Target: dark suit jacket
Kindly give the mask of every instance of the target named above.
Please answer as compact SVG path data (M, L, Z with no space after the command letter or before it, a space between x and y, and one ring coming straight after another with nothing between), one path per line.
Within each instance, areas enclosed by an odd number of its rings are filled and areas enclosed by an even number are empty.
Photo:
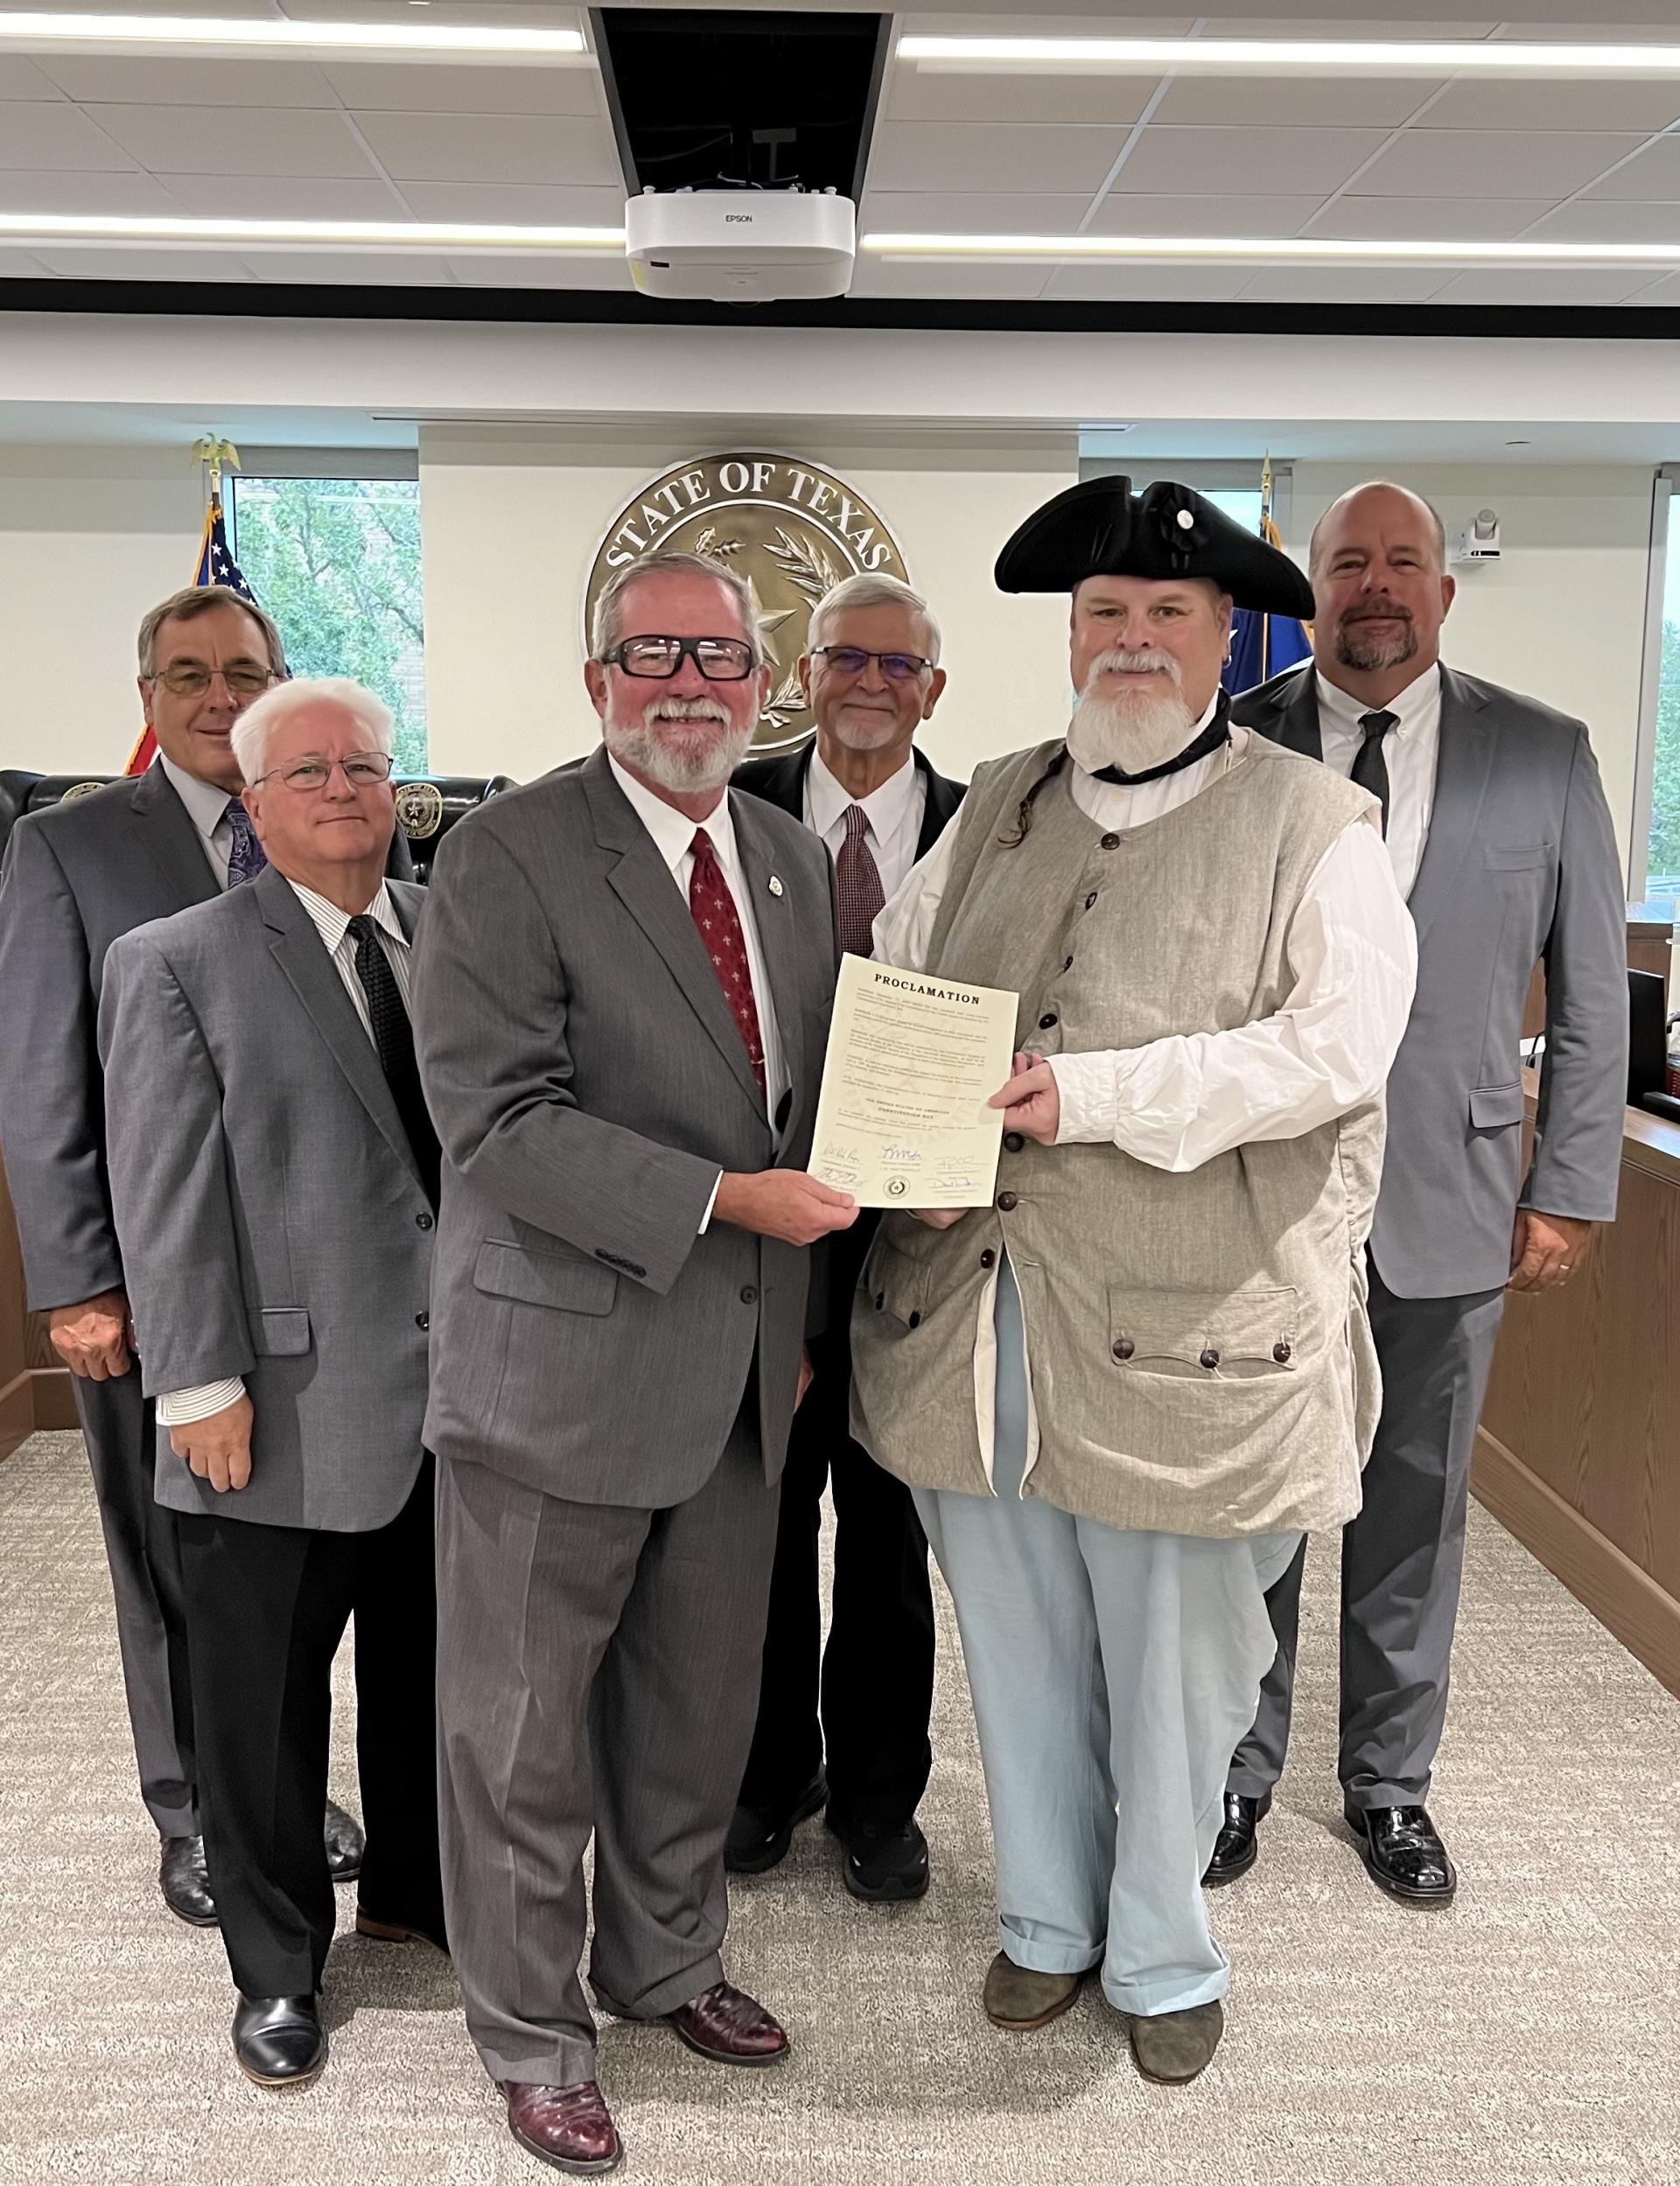
M1526 697L1443 667L1438 767L1426 846L1409 902L1418 939L1418 981L1408 1029L1388 1082L1388 1148L1370 1246L1382 1279L1402 1297L1446 1297L1496 1288L1505 1281L1516 1205L1597 1222L1614 1216L1621 1152L1628 1040L1624 885L1611 821L1584 725ZM1314 664L1310 662L1234 700L1231 718L1309 757L1321 758ZM1520 1029L1533 968L1542 959L1547 969L1546 1053L1532 1167L1522 1184Z
M851 1229L836 1235L826 1246L822 1280L826 1300L825 1332L830 1335L849 1331L853 1291L879 1219L878 1210L864 1210ZM786 756L747 761L737 769L732 786L774 803L803 824L805 784L816 746L809 742L797 753ZM918 749L912 756L927 785L924 815L916 848L917 859L928 854L961 804L967 787L940 775Z
M96 1040L96 1019L106 952L114 940L133 928L215 898L220 890L198 830L161 766L18 820L10 837L0 880L0 994L4 997L5 1035L0 1041L0 1142L17 1215L31 1307L38 1311L74 1303L123 1283L106 1172L103 1090ZM395 878L411 871L399 830L389 869Z

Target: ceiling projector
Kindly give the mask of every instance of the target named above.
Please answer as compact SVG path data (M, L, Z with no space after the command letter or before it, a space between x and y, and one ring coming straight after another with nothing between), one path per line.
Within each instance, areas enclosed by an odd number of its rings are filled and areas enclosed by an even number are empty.
M625 220L626 256L638 290L661 298L752 304L843 296L849 286L856 254L855 204L834 191L731 189L649 191L627 201Z

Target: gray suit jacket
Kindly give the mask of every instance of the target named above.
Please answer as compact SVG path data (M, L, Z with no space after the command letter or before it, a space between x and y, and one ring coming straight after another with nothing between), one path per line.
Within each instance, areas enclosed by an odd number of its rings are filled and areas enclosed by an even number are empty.
M483 1463L559 1498L650 1509L687 1499L714 1469L756 1363L760 1429L767 1476L780 1475L806 1320L808 1254L718 1222L698 1235L718 1171L804 1167L808 1158L836 965L830 859L800 823L751 797L730 799L792 1086L777 1143L715 971L668 866L598 751L585 761L500 795L461 821L439 848L415 966L415 1015L422 1070L445 1157L433 1307L433 1376L427 1440L441 1455Z
M1444 668L1438 775L1427 844L1410 900L1419 949L1418 984L1409 1026L1389 1081L1387 1150L1370 1249L1382 1279L1401 1297L1444 1297L1494 1289L1505 1282L1516 1205L1596 1222L1614 1215L1626 1100L1628 1020L1624 885L1612 823L1585 725L1527 697ZM1314 665L1309 662L1235 700L1232 718L1308 756L1321 758ZM1534 964L1544 958L1547 977L1546 1048L1533 1160L1525 1183L1521 1175L1520 1028Z
M0 996L4 996L5 1036L0 1040L0 1142L17 1215L31 1307L46 1311L120 1286L124 1279L105 1174L104 1112L95 1026L106 951L116 936L221 893L198 830L161 766L19 820L10 836L0 884ZM392 872L409 869L400 832L393 845Z
M372 1042L309 916L289 884L271 867L252 883L115 941L107 957L98 1033L106 1075L110 1187L148 1396L242 1375L254 1406L252 1480L243 1490L219 1495L175 1456L159 1429L156 1495L168 1507L268 1524L357 1533L388 1524L405 1504L422 1462L432 1212ZM411 934L424 896L412 884L390 884L399 915Z

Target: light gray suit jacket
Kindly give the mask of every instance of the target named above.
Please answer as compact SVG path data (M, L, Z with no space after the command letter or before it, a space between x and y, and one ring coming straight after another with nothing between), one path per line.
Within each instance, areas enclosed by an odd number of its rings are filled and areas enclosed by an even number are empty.
M1624 885L1612 823L1585 725L1525 697L1443 668L1438 767L1427 843L1409 902L1419 942L1418 979L1410 1024L1389 1081L1387 1150L1370 1249L1382 1279L1400 1297L1446 1297L1498 1288L1506 1281L1516 1205L1596 1222L1615 1214L1626 1095L1628 1026ZM1321 759L1314 666L1311 662L1235 700L1231 718L1306 755ZM1533 1160L1523 1181L1519 1033L1534 965L1544 958L1547 977L1546 1047Z
M223 1496L193 1475L159 1429L156 1496L167 1507L269 1524L357 1533L388 1524L405 1504L422 1462L432 1212L372 1042L306 911L286 880L271 867L253 882L115 941L107 956L98 1033L106 1076L109 1181L148 1396L242 1375L254 1406L251 1482ZM393 882L390 893L410 935L424 896L416 886Z
M830 860L822 844L792 818L756 799L732 794L731 807L791 1084L778 1139L755 1084L740 1033L672 873L598 750L587 760L498 797L460 821L439 848L413 971L420 1068L445 1156L433 1305L433 1377L427 1440L442 1456L483 1463L556 1497L652 1510L687 1499L716 1467L756 1362L759 1421L766 1476L780 1475L792 1413L807 1306L808 1253L716 1221L698 1234L718 1172L806 1166L836 967Z

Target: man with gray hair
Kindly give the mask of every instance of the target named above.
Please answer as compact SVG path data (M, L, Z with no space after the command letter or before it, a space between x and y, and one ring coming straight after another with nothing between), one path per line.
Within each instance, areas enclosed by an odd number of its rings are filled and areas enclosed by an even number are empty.
M757 1724L724 1856L732 1873L763 1873L784 1858L798 1823L821 1808L842 1847L841 1878L854 1898L883 1902L920 1896L928 1886L928 1847L914 1816L929 1774L935 1631L924 1535L910 1495L850 1435L850 1299L876 1222L865 1216L827 1248L828 1323L810 1343L814 1382L794 1419L783 1484ZM926 598L891 574L864 571L840 582L813 609L798 674L816 724L815 739L790 755L748 761L734 785L780 807L822 838L835 865L842 948L868 956L873 918L956 814L963 789L934 771L913 740L944 690L938 625ZM818 1545L824 1486L831 1489L836 1515L834 1600L826 1643L822 1635Z
M252 705L231 732L247 812L267 860L253 884L121 936L109 949L98 1028L106 1077L110 1181L146 1392L157 1404L156 1497L173 1518L189 1639L208 1873L239 1996L232 2035L240 2069L268 2087L307 2082L326 2060L318 1998L336 1916L318 1820L327 1778L332 1657L354 1614L360 1783L368 1830L355 1924L363 1935L442 1943L444 1930L436 1816L431 1466L422 1442L439 1154L421 1092L407 1007L409 950L423 894L383 875L395 826L389 711L346 679L281 683Z
M194 1925L214 1924L196 1796L192 1708L176 1542L150 1497L151 1408L133 1368L129 1300L106 1169L104 1106L95 1025L107 949L122 933L238 887L262 870L264 854L239 796L242 777L230 732L244 710L287 672L279 634L262 612L228 588L211 586L178 592L146 613L138 633L138 696L159 754L147 772L21 819L10 834L0 886L0 990L6 995L7 1037L0 1044L0 1136L23 1252L30 1307L47 1314L51 1343L68 1368L92 1469L115 1596L116 1627L143 1798L160 1836L160 1887L169 1909ZM350 1817L328 1803L326 1835L336 1878L353 1878L360 1859L360 1832ZM167 1080L140 1097L147 1117L168 1106L176 1089Z

